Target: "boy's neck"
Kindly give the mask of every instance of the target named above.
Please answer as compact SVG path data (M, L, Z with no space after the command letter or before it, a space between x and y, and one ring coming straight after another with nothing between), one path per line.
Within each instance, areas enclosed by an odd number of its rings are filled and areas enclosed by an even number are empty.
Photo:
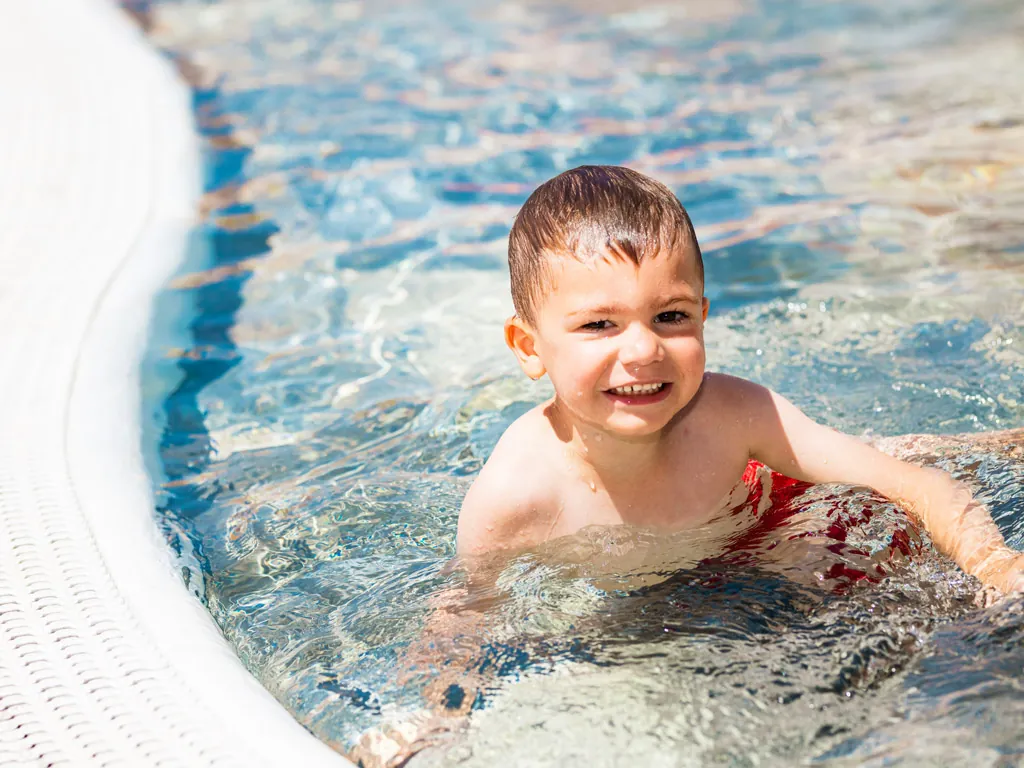
M546 408L548 417L557 437L565 446L567 453L597 475L604 484L618 484L625 481L640 480L649 476L664 455L663 446L669 426L649 435L635 438L626 438L612 434L586 423L579 423L557 398Z

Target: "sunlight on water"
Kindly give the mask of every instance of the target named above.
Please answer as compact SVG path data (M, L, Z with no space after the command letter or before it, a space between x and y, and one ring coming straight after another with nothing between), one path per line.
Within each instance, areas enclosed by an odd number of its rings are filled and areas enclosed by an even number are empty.
M681 561L671 539L624 531L589 531L507 564L491 588L473 587L450 561L461 498L505 426L549 392L523 379L502 343L501 324L511 310L503 252L511 218L534 186L563 169L586 163L628 164L669 184L691 212L703 244L712 314L707 328L709 366L771 385L820 420L858 435L986 431L1024 426L1024 14L1018 2L650 2L313 2L309 0L161 0L140 11L152 39L175 57L196 88L196 117L206 140L207 195L192 261L164 294L146 370L146 415L159 423L160 517L190 587L207 605L249 668L314 734L347 751L370 731L397 741L410 722L443 734L413 759L417 765L662 765L925 762L1000 766L1024 758L1023 603L1009 600L982 610L975 606L977 583L936 556L894 507L857 489L813 488L775 505L790 515L773 533L741 543L708 530L704 557ZM919 463L938 463L977 486L1012 544L1024 548L1024 458L1019 450L952 442L900 449Z

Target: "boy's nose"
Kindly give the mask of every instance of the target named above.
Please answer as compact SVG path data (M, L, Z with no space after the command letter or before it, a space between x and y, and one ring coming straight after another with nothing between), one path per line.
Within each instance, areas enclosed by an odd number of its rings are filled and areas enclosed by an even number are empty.
M627 366L642 366L660 361L664 356L664 350L658 335L642 324L636 322L625 334L620 352L620 361Z

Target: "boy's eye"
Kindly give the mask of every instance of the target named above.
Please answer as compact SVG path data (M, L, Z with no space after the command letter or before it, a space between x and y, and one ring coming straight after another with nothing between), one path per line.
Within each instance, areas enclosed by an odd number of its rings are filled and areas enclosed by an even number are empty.
M581 330L594 331L603 331L613 326L609 320L597 320L585 324L581 326Z
M668 311L658 314L655 319L658 323L679 323L689 319L689 314L682 311Z

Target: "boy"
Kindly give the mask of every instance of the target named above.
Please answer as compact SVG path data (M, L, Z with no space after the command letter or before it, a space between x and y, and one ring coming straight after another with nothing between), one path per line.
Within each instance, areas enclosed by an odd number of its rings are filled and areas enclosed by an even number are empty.
M688 214L667 187L630 169L589 165L565 172L536 189L518 214L509 239L509 260L515 315L505 323L505 339L529 378L551 377L555 398L529 411L508 428L464 500L458 527L458 554L471 557L495 550L520 550L597 525L629 525L677 531L703 527L735 505L737 485L752 460L800 481L868 486L905 506L925 526L937 548L987 585L1001 591L1024 590L1024 556L1007 547L986 509L947 474L903 463L851 437L815 423L784 398L750 381L705 371L704 325L708 310L701 253Z
M1024 590L1024 556L1008 548L986 510L947 474L903 463L853 438L814 423L782 397L746 380L706 372L703 328L708 309L701 256L691 222L681 204L665 186L634 171L616 167L582 167L561 174L537 189L518 214L509 239L509 261L516 314L505 323L505 338L528 377L551 377L556 396L518 419L506 431L465 498L459 519L457 547L464 561L492 552L524 550L595 525L623 524L682 533L668 538L692 548L678 562L711 556L706 535L687 537L686 530L701 528L749 499L743 477L752 459L800 481L869 486L904 505L924 524L938 548L989 586L1001 591ZM445 719L466 713L479 679L455 666L456 673L438 675L427 697L438 700L437 710L366 734L349 756L364 765L398 765L452 727ZM452 610L439 597L422 638L411 646L402 665L408 669L437 667L443 639L475 635L481 614L455 599ZM1024 430L978 437L974 442L994 444L1022 439ZM462 691L463 704L454 706L446 699L450 684Z

